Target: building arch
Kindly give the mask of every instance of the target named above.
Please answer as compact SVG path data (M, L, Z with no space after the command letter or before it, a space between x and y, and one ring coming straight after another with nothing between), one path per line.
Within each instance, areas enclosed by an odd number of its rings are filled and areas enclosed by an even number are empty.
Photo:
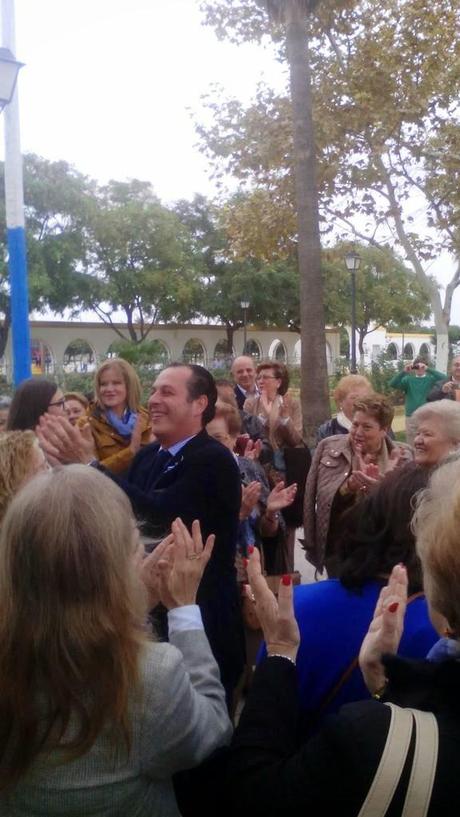
M203 342L196 338L190 338L185 344L182 351L182 359L184 363L191 364L196 364L206 366L207 361L206 348Z
M275 338L270 345L269 350L269 358L283 363L287 363L288 358L287 351L285 344L279 339Z
M56 362L55 357L49 344L41 339L33 338L31 340L31 367L32 375L54 374Z
M403 359L408 360L413 360L415 355L415 350L413 344L409 342L407 342L404 346L403 355Z
M388 360L391 360L396 361L398 358L398 349L397 345L393 342L392 342L390 343L389 343L386 349L386 356Z
M230 353L228 350L228 342L226 338L221 338L215 345L212 359L210 362L210 368L221 368L230 367L234 356L236 356L233 349Z
M96 365L96 354L94 349L86 339L77 338L68 343L64 351L63 360L63 367L65 372L77 372L82 373L95 371Z
M420 345L419 351L418 355L422 356L428 360L430 357L430 347L428 343L425 342Z
M246 343L243 354L253 358L255 360L260 360L262 356L262 350L260 344L254 338L249 338Z

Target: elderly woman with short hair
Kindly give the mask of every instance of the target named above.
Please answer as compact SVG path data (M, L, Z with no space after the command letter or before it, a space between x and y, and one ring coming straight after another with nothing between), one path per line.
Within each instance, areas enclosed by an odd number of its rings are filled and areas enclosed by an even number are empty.
M459 448L460 444L460 403L444 400L440 401L427 403L416 410L410 419L414 435L414 459L419 465L429 468L437 466L440 462Z
M305 547L308 559L320 572L326 567L329 575L336 575L335 551L340 529L340 519L343 512L354 504L360 496L364 495L387 473L400 465L414 459L410 446L390 440L387 433L393 419L394 411L388 399L381 395L375 394L355 401L352 426L348 435L336 435L322 440L316 449L305 488L304 515Z
M355 401L372 393L372 387L370 381L364 376L356 374L350 374L341 378L337 384L333 392L333 397L338 410L337 416L328 420L319 427L317 431L317 443L329 436L333 436L339 434L348 434L351 428L353 413L353 406Z

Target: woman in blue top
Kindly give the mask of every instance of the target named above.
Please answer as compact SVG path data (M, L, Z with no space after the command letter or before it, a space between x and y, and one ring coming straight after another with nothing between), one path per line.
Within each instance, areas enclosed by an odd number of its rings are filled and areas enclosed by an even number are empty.
M438 637L429 620L425 598L420 592L422 588L421 571L410 526L414 495L428 484L428 470L410 463L387 475L371 493L344 515L342 539L339 548L339 563L338 578L301 586L295 589L295 614L300 627L301 641L297 659L297 668L302 710L311 729L312 722L317 726L325 715L337 711L345 703L369 697L357 661L359 650L372 618L379 593L396 563L404 563L408 572L410 594L420 594L408 604L399 654L411 658L424 658Z

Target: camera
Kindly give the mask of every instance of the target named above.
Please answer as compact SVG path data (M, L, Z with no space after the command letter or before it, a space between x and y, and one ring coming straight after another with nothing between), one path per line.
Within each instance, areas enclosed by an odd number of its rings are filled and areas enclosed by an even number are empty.
M411 366L411 368L414 370L418 370L420 365L419 363L416 363Z

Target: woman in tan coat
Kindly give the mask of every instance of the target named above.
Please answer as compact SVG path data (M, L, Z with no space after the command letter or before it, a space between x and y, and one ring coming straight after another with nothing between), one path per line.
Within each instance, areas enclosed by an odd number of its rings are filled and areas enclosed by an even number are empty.
M123 474L128 468L139 447L152 442L152 434L148 412L140 405L141 395L141 386L137 374L131 365L122 359L104 361L98 369L95 378L96 401L89 408L86 415L77 422L80 428L89 423L94 441L98 461L106 468L116 474Z
M375 394L355 401L352 424L349 434L328 437L320 442L316 449L305 488L304 512L305 549L309 560L321 573L325 566L330 577L336 576L336 561L335 550L341 527L341 517L344 511L375 486L384 475L395 468L414 459L412 450L407 444L393 442L388 435L394 413L393 407L384 396Z

